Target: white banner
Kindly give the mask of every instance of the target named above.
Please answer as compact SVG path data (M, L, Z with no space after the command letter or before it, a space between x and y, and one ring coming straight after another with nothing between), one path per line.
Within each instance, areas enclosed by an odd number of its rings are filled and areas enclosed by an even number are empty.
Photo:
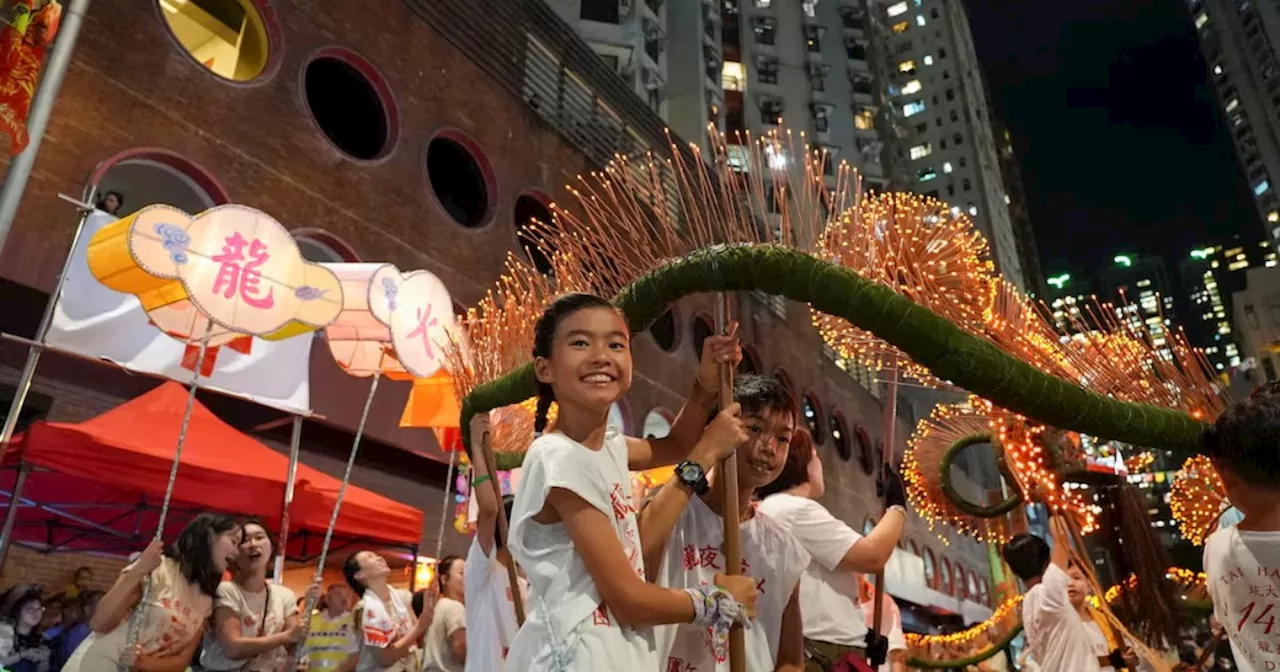
M90 357L106 359L134 371L159 375L186 384L194 373L181 365L187 345L166 335L152 324L135 296L116 292L99 283L89 270L85 251L94 234L118 218L96 210L87 218L77 248L71 251L72 257L46 340L48 345ZM242 354L227 347L218 349L214 373L200 381L200 386L243 396L265 405L300 414L310 413L309 382L309 360L313 338L309 334L274 342L253 339L249 354Z

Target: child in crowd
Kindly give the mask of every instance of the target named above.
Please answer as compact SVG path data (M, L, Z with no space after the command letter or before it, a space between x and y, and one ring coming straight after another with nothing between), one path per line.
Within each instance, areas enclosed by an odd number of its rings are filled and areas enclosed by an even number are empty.
M349 589L340 583L328 586L319 609L310 618L309 633L304 645L304 655L308 672L336 672L358 649L358 642L351 605Z
M746 669L802 672L804 663L803 636L798 585L810 556L782 526L760 511L753 501L756 489L773 481L785 464L797 417L795 401L776 379L744 374L735 381L734 400L741 408L741 427L729 428L746 434L729 440L741 444L737 450L739 511L726 514L739 518L742 570L756 580L758 593L757 614L746 631ZM640 513L640 530L647 568L656 568L659 585L687 589L710 584L726 567L722 556L724 483L711 468L716 463L710 454L695 450ZM691 623L660 628L659 651L667 654L667 670L728 670L727 647L715 632Z
M528 618L514 639L509 655L524 671L652 671L660 668L652 626L694 622L703 627L727 628L730 621L745 621L754 609L755 580L745 577L715 576L715 584L677 591L645 583L645 568L628 471L672 464L685 458L698 443L715 402L713 387L721 364L733 365L740 355L733 337L709 337L704 345L697 386L666 439L642 440L621 435L608 427L608 411L630 390L632 370L630 329L617 309L604 299L583 293L561 296L546 309L536 325L533 354L538 393L535 431L544 431L551 402L559 403L555 429L534 440L525 458L521 485L513 507L510 551L529 576L531 596ZM720 412L707 437L735 436L723 426L738 424L736 404ZM709 454L714 462L736 449L736 443L703 444L696 454Z
M1229 407L1203 437L1203 452L1210 457L1222 480L1228 498L1244 517L1237 525L1218 530L1205 541L1204 567L1217 621L1225 628L1238 669L1249 672L1280 669L1280 631L1275 625L1280 598L1280 425L1280 384L1272 383L1256 391L1249 399Z
M480 457L479 450L490 431L489 414L482 413L474 416L471 426L473 465L475 475L472 487L477 507L476 533L472 540L466 560L465 586L467 649L466 672L500 672L518 628L513 597L506 563L513 562L508 549L498 537L497 519L499 502L495 495L486 461ZM507 520L511 520L514 498L508 495L502 502ZM527 581L517 579L526 610L529 604Z
M859 593L860 574L873 574L883 569L901 537L906 518L904 487L892 471L886 471L881 483L887 507L879 523L864 538L816 501L826 490L821 460L807 431L797 431L783 469L776 480L760 491L764 497L759 509L782 524L812 557L800 583L801 608L807 660L806 671L819 672L865 664L868 654L883 646L883 639L870 641Z
M124 571L98 603L90 622L93 634L86 638L63 668L63 672L117 672L121 662L139 672L183 672L191 662L213 610L213 603L222 575L236 556L242 528L235 519L225 515L205 513L197 516L182 530L173 546L167 548L155 540ZM139 607L145 611L139 615L139 627L133 649L127 650L130 613ZM141 604L144 580L151 579L146 604Z
M384 670L395 672L417 672L416 651L432 620L429 608L417 619L411 610L412 596L408 591L390 588L387 581L391 571L383 557L371 551L365 550L352 554L344 564L344 575L350 587L361 599L355 625L361 634L356 672L378 672Z
M427 632L424 650L425 661L424 672L463 672L468 658L466 626L465 583L466 563L462 558L453 555L442 558L437 566L436 578L440 597L435 606L433 618Z
M298 613L298 597L288 587L270 582L266 575L274 557L273 541L263 525L253 520L243 523L238 556L232 567L232 579L218 585L211 631L206 635L200 656L201 668L211 671L244 670L248 672L275 672L283 667L291 652L305 637L305 625Z
M1003 556L1013 572L1023 581L1027 588L1022 607L1022 617L1029 650L1044 672L1087 672L1120 668L1137 669L1137 661L1129 651L1110 645L1100 626L1089 613L1085 601L1089 593L1089 585L1082 571L1070 565L1070 535L1065 519L1054 515L1049 521L1055 542L1052 548L1041 538L1028 534L1018 534L1004 547Z

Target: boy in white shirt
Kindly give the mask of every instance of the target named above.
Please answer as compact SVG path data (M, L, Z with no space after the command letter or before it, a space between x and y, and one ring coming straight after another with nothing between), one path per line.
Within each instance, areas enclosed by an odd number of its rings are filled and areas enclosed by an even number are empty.
M1204 435L1202 446L1220 475L1229 500L1245 516L1237 525L1221 529L1205 540L1204 559L1208 591L1214 603L1214 614L1228 635L1237 668L1245 672L1280 670L1280 627L1276 627L1280 609L1280 384L1272 383L1259 389L1248 399L1229 408Z
M735 400L741 407L740 421L748 439L737 448L739 511L729 514L739 516L743 574L748 573L757 581L757 613L746 632L746 670L802 672L804 661L798 582L810 558L796 540L752 502L755 489L774 481L786 460L797 417L795 402L776 379L744 374L735 380ZM703 475L700 466L682 462L667 485L651 499L640 514L640 529L646 567L657 568L656 582L663 586L683 589L712 584L717 572L724 572L723 541L723 484L715 470ZM729 669L726 649L708 629L690 623L658 628L658 651L664 655L664 670L708 672Z
M1089 592L1088 584L1080 570L1070 567L1070 551L1069 532L1062 517L1054 516L1049 520L1054 539L1052 550L1043 539L1029 534L1016 535L1004 548L1003 555L1011 570L1028 586L1021 609L1028 648L1043 672L1091 672L1138 666L1130 653L1118 649L1108 653L1107 641L1100 628L1092 619L1082 615L1084 602Z

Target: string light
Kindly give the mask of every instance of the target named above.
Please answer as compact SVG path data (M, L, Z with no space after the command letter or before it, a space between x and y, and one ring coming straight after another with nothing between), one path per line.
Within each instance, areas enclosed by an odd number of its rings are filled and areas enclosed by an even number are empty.
M950 646L968 644L985 637L988 644L998 641L1021 623L1019 608L1023 599L1023 595L1015 595L1001 603L987 619L965 630L947 634L925 635L906 633L906 639L909 646L913 651L919 650L922 655L936 655L930 648L941 646Z
M1220 476L1207 457L1200 455L1188 459L1174 477L1169 496L1169 502L1172 514L1179 527L1181 535L1195 545L1202 545L1206 537L1214 531L1223 512L1231 507Z
M1143 452L1125 459L1126 470L1131 474L1138 474L1146 471L1154 464L1154 454L1150 451Z

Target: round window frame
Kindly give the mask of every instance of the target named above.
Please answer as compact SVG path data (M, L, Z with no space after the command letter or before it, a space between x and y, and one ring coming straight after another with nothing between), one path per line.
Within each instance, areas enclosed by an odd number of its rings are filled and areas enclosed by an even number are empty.
M262 21L266 35L267 58L261 71L252 78L245 80L230 79L215 73L198 60L181 41L170 26L160 2L156 0L153 4L156 19L162 24L164 31L173 45L189 63L207 76L226 85L247 88L261 86L268 83L279 74L284 60L283 56L285 51L283 32L280 25L279 16L271 0L238 0L242 6L250 6Z
M311 125L327 146L343 158L358 165L369 166L381 164L389 160L399 146L401 137L401 118L395 93L387 79L373 63L358 53L347 48L338 46L327 46L314 51L303 61L298 74L298 97ZM362 75L371 86L381 105L387 128L387 136L382 149L376 157L366 159L350 154L340 147L324 130L312 109L306 93L306 77L308 66L321 59L333 59L342 61Z
M850 436L849 425L842 413L836 411L829 415L828 426L828 434L831 432L835 450L839 458L846 463L852 460L853 454L852 443L854 438ZM834 432L838 429L840 435L837 439Z
M554 216L553 201L548 194L538 189L530 188L519 191L512 201L510 218L512 223L515 248L528 263L541 273L544 272L537 268L538 262L534 259L521 234L525 223L517 220L517 209L522 198L530 198L541 204L552 217L549 223L552 227L559 229ZM550 268L551 260L546 257L546 262ZM543 273L554 278L554 273ZM434 189L431 190L434 197Z
M496 221L499 210L500 185L497 174L483 148L471 135L456 127L439 128L427 139L422 152L421 163L427 190L436 211L459 230L477 233L485 231ZM428 166L431 144L440 139L451 141L467 152L479 168L485 183L487 202L487 209L482 221L473 227L457 221L445 208L431 182ZM514 199L511 216L514 220Z
M813 391L809 389L801 397L800 415L810 433L815 446L825 446L827 431L824 408L821 401ZM815 425L817 429L809 426L804 413L805 404L812 406L815 414Z

